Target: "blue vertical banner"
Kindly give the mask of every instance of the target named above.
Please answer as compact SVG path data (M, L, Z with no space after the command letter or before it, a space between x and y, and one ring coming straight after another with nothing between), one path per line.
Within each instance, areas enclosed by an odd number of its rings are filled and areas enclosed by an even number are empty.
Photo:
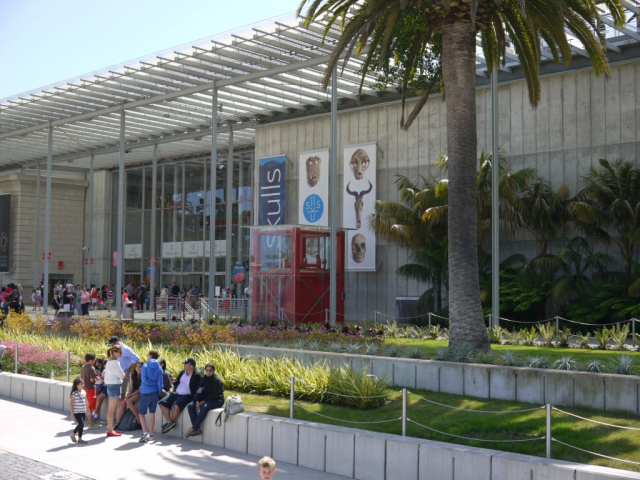
M259 159L259 180L258 203L258 225L283 225L285 217L284 215L285 209L285 184L286 154L272 157Z

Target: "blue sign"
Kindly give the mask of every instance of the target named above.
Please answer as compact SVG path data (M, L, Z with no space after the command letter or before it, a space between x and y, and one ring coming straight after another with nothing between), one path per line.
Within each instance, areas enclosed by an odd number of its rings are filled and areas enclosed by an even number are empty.
M319 195L315 194L310 194L305 200L303 206L303 210L304 216L307 221L311 223L315 223L319 221L323 215L324 209L324 204L322 199Z
M259 180L258 203L258 225L282 225L284 222L285 200L285 177L286 155L259 159Z

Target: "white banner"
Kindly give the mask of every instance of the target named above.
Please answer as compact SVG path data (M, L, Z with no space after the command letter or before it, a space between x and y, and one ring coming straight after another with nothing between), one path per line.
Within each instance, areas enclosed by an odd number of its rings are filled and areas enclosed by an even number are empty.
M346 254L348 271L376 271L376 240L374 232L368 226L370 216L375 212L374 208L377 196L376 182L377 150L377 144L375 142L365 144L344 146L344 159L343 216L343 227L349 229L347 237Z
M125 244L125 253L124 258L127 259L138 259L142 258L142 244Z
M182 255L182 242L164 242L162 245L162 258L180 258Z
M203 241L189 241L185 242L165 242L162 246L162 258L178 258L182 257L187 258L199 258L203 257ZM226 256L226 240L215 240L215 247L216 257L222 257ZM210 241L204 241L204 256L210 257Z
M302 225L329 226L328 215L329 163L329 149L322 149L320 150L307 151L299 153L299 209L298 224Z
M214 248L216 257L225 257L227 253L226 244L226 240L215 240L215 244ZM205 256L210 259L210 243L208 240L205 244Z

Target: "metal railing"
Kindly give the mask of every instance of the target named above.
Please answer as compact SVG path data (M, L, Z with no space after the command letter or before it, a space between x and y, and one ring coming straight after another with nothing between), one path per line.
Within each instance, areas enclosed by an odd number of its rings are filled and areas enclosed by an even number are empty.
M185 299L178 297L168 296L170 297L160 297L154 298L154 320L180 321L197 322L205 321L212 317L242 320L248 317L249 307L249 299L245 298L216 298L211 306L204 297L200 297Z

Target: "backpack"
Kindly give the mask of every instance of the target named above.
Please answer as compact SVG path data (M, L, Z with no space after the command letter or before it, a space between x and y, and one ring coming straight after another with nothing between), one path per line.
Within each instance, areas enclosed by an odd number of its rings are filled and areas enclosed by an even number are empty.
M222 417L223 413L225 414L224 421L226 423L228 419L229 415L234 415L239 413L244 412L244 408L242 400L239 395L232 395L226 399L226 404L222 412L220 412L215 422L216 426L221 426L222 422Z
M137 423L134 415L128 408L123 417L121 422L120 422L118 430L123 431L128 431L141 430L141 424Z

